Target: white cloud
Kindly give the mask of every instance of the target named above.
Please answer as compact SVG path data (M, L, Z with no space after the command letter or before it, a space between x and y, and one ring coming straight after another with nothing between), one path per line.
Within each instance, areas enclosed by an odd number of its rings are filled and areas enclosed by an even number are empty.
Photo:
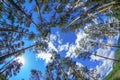
M57 38L56 35L52 34L50 36L50 41L56 41Z
M40 51L39 55L38 53L37 56L39 58L45 60L45 62L46 64L50 62L52 62L52 58L51 60L52 54L48 53L47 53Z
M69 43L65 43L67 44L58 45L58 48L59 52L63 51L67 51L69 47Z
M57 49L52 42L48 42L48 46L50 50L53 50L57 52L59 51Z
M72 57L70 58L77 57L76 53L73 51L77 48L76 47L75 45L70 45L68 52L66 53L66 57Z
M83 38L84 38L88 35L86 34L85 34L83 30L78 30L80 31L76 33L77 38L75 42L77 44L74 44L78 46L79 45L79 41Z
M83 67L83 65L81 63L77 62L76 61L76 65L80 66L78 67Z

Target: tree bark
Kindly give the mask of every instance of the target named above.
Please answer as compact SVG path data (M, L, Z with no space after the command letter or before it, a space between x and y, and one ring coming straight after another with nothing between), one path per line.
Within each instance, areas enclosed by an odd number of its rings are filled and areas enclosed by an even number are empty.
M66 29L74 23L79 19L85 15L92 12L100 6L100 4L98 4L96 5L87 11L81 14L79 14L81 15L76 18L66 27L64 28Z
M0 31L11 32L16 32L18 30L16 29L12 29L4 28L0 28Z
M31 48L38 45L39 44L34 44L36 45L32 45L28 47L22 49L14 52L13 53L9 53L2 56L0 56L0 61L4 60L9 57L14 56L16 54L23 54L21 52Z
M73 71L77 74L78 77L79 75L80 80L85 80L85 78L73 68L73 66L70 67L74 70Z
M11 63L16 57L16 55L14 58L9 61L4 65L0 68L0 74L5 73L3 72L7 70L5 69L4 69L7 65Z
M37 8L38 14L39 17L41 22L43 21L40 11L39 4L37 0L35 0Z
M90 44L94 43L92 44L96 43L94 44L99 44L105 46L113 47L120 48L120 45L114 45L108 44L100 43L93 41L88 41L92 43Z
M120 60L114 59L108 57L100 56L102 55L92 54L98 57L99 57L106 59L111 60L118 62L120 62Z
M37 24L33 21L29 15L19 6L12 0L9 0L10 3L18 10L23 14L24 14L26 18L32 22L37 28L39 28Z
M65 29L66 29L74 23L79 19L85 15L88 15L86 14L91 13L98 8L106 4L101 5L103 4L98 4L94 6L90 9L84 13L83 13L71 22ZM103 9L93 14L93 15L82 20L81 22L83 22L89 18L94 16L101 12L105 11L107 8L105 6ZM115 1L111 2L105 5L109 7L109 5L114 4L115 4ZM104 10L104 8L105 8L105 9ZM80 24L81 24L81 23L80 22Z

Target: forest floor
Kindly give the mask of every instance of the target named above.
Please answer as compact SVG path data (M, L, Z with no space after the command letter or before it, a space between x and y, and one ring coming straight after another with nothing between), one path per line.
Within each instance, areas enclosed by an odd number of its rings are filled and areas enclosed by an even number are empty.
M120 62L114 62L113 66L113 70L103 79L105 80L120 80ZM120 60L120 49L119 47L116 51L115 59ZM119 43L120 46L120 39L118 43Z

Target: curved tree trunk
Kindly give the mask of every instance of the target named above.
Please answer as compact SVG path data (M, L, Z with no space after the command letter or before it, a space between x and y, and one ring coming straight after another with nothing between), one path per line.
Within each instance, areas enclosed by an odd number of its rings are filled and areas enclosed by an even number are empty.
M5 73L3 72L7 70L5 69L4 69L7 65L11 63L16 57L16 56L13 58L0 68L0 74Z

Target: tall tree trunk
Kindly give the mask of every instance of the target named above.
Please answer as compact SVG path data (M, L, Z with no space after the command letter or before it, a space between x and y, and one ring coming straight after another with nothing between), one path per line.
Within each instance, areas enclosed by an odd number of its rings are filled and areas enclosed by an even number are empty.
M100 30L100 28L95 26L102 26L107 25L120 24L120 21L117 22L111 22L102 24L102 23L97 24L90 26L88 26L88 29L93 30L91 29L96 30L96 29ZM118 26L112 27L114 26L109 26L110 30L112 28L116 29L120 29L120 27Z
M0 28L0 33L1 31L8 32L16 32L18 30L16 29L12 29L4 28Z
M14 59L20 55L20 54L17 55L13 57L15 58L13 58L3 65L0 69L0 73L2 73L6 70L3 69L14 60L16 60Z
M75 70L73 66L70 66L74 72L75 72L78 77L79 75L80 80L85 80L85 78L81 75L83 74L81 74Z
M95 54L92 55L99 57L106 59L111 60L118 62L120 62L120 60L110 58L103 56Z
M12 62L16 57L16 56L10 60L0 68L0 74L4 73L6 70L7 69L3 69Z
M114 45L102 43L100 43L93 41L88 41L92 43L90 44L99 44L105 46L113 47L120 48L120 45Z
M39 27L31 18L25 11L12 0L9 0L10 3L18 10L23 14L24 14L26 18L32 22L38 29Z
M21 32L17 30L20 30L16 28L18 27L4 22L0 21L0 24L5 26L2 27L6 26L11 28L11 29L5 28L0 28L0 31L5 32L15 32L20 34L31 35L31 33ZM13 28L14 29L12 29L12 28Z
M81 14L79 14L81 15L76 18L66 27L64 28L66 29L74 23L79 19L85 15L87 15L87 14L92 12L100 6L100 4L98 4L96 5L87 11Z
M94 6L92 8L85 12L85 13L83 13L75 19L67 27L65 27L66 30L70 26L74 23L79 19L88 14L88 13L91 13L100 7L102 7L104 5L108 6L112 4L115 4L115 1L111 2L107 4L103 4L103 5L102 4L98 4ZM105 11L107 8L104 7L103 9L101 9L100 11L93 14L92 16L89 16L92 17L98 14L98 13ZM81 21L81 22L83 22L88 19L89 17L86 18ZM105 9L104 8L105 8Z
M78 24L80 24L87 21L89 18L94 17L98 14L103 12L107 10L109 10L109 8L113 7L111 6L104 8L95 13L90 16L85 18L86 19L82 19L80 23Z
M83 22L87 21L89 18L94 17L98 14L108 10L112 8L113 8L115 7L111 4L115 4L115 1L112 2L107 5L107 6L100 8L98 12L95 13L90 16L89 16L81 21L79 24L81 24ZM117 10L119 7L116 7Z
M60 61L55 60L56 64L58 64L58 65L63 73L64 77L65 75L65 80L67 80L67 75L59 62Z
M28 36L32 35L32 33L22 32L21 32L16 29L12 29L4 28L0 28L0 32L10 32L14 33L23 34Z
M2 56L0 56L0 61L4 60L9 57L13 56L17 54L18 55L19 54L23 54L20 52L22 52L33 47L39 45L37 44L33 45L32 45L28 47L22 49L14 52L13 53L9 53Z
M35 0L37 8L39 18L41 22L43 21L40 11L40 9L39 4L37 0Z

